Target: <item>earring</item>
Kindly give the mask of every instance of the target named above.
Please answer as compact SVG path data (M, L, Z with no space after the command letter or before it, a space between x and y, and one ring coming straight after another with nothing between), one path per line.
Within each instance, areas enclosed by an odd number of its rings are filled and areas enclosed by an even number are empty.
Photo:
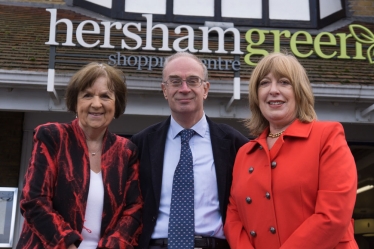
M76 117L74 118L77 118L78 117L76 112Z

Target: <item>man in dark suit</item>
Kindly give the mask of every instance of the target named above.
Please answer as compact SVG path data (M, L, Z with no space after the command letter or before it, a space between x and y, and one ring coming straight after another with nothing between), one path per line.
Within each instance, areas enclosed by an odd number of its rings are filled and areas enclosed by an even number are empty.
M144 201L143 216L143 231L139 239L139 249L176 248L180 249L203 248L229 248L224 235L223 230L232 179L232 170L237 150L249 140L239 132L228 125L214 123L204 114L203 103L207 97L210 85L207 79L208 75L206 67L196 56L186 52L179 52L167 58L164 64L162 90L171 110L171 115L167 120L149 127L135 135L130 139L139 147L140 169L140 185ZM181 130L192 129L194 134L188 143L193 159L191 175L193 179L193 208L194 212L192 232L192 246L171 246L169 217L171 212L172 194L174 190L174 174L181 157ZM187 192L181 194L182 198L187 194Z

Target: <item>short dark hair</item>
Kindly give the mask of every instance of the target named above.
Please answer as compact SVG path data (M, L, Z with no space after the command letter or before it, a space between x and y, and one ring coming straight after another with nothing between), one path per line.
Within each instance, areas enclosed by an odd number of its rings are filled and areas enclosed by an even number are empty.
M114 92L115 96L115 112L114 117L117 118L122 114L123 114L126 108L127 94L127 88L124 75L122 71L103 63L92 62L88 64L82 68L72 76L66 90L65 97L66 101L66 105L69 111L76 113L78 94L89 87L91 87L95 80L102 76L107 78L108 89Z

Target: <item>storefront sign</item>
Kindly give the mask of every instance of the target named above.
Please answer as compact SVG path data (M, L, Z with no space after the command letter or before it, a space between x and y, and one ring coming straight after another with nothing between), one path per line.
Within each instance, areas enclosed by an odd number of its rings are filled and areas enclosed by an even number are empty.
M339 59L351 59L351 58L347 53L347 39L354 37L355 39L355 55L352 59L361 60L368 59L371 64L373 63L374 51L374 35L370 30L363 26L354 24L349 26L351 34L339 33L334 34L327 32L320 32L314 39L307 31L299 31L292 34L287 30L282 31L276 30L269 30L251 29L246 32L245 38L249 45L247 47L247 53L244 58L245 62L250 65L256 65L251 60L251 55L265 55L269 52L261 48L261 46L265 41L265 34L273 34L273 44L274 50L272 51L279 52L280 50L280 40L281 36L288 38L290 38L289 43L292 53L299 58L306 58L310 56L314 53L321 58L326 59L330 59L336 56ZM362 44L372 44L367 50L367 58L363 55ZM300 52L298 48L299 45L311 46L308 52ZM328 46L336 48L332 53L326 54L323 50L323 48ZM256 43L252 38L255 32L259 37ZM322 41L322 38L326 38L327 41ZM338 43L336 38L339 38L339 45Z
M109 55L109 59L108 64L114 66L112 65L124 66L135 67L139 70L147 69L151 71L154 68L158 67L162 68L165 58L157 56L144 56L140 55L138 56L132 55L128 56L124 55L119 52ZM236 71L240 71L240 60L229 60L219 57L216 59L211 59L201 58L202 61L206 66L208 70L219 70L221 71L225 70Z
M142 30L141 23L135 23L129 22L125 24L118 22L112 22L106 21L99 24L95 21L90 20L82 21L75 30L76 40L79 45L83 47L90 48L97 47L111 49L115 48L110 39L112 29L122 30L123 36L135 41L135 45L130 46L124 39L121 39L121 44L115 44L125 50L136 50L153 51L157 49L153 46L152 30L156 29L162 29L162 46L156 50L163 51L187 51L193 53L207 53L241 55L245 53L240 50L240 33L238 29L232 27L224 30L220 27L198 27L202 34L201 49L195 48L195 31L190 25L183 25L177 26L174 30L174 34L179 35L184 29L187 34L173 40L172 47L169 44L169 27L163 24L153 24L152 14L142 14L146 22L146 29L145 46L141 47L143 43L143 39L140 35L129 30L130 27L134 27L139 32ZM307 58L314 54L324 59L330 59L334 57L338 59L346 59L363 60L367 59L370 63L374 63L374 34L368 29L361 25L349 25L350 34L340 33L333 34L329 32L321 32L313 38L311 34L305 31L299 31L292 34L287 30L272 30L250 29L246 32L245 39L248 44L246 49L247 53L244 57L244 62L250 65L256 65L251 56L260 56L268 54L268 51L260 47L266 42L266 35L272 35L273 47L272 51L280 51L280 45L281 37L289 38L289 47L293 54L300 58ZM163 58L155 56L129 56L123 55L119 52L109 55L109 63L113 64L135 66L140 70L144 68L149 70L163 63ZM66 39L62 46L77 46L73 41L73 23L68 19L63 19L57 20L57 9L45 9L51 13L49 41L44 44L50 45L60 45L56 40L56 26L61 23L65 23L66 27ZM219 57L209 62L205 60L206 64L217 70L227 70L230 68L235 71L239 70L240 66L240 62L235 60L223 60ZM217 33L218 45L218 50L212 51L209 47L209 34L213 31ZM352 58L347 52L347 40L354 37L355 47L355 54ZM233 47L230 52L225 49L225 35L229 33L233 36ZM89 43L85 40L83 36L93 34L98 35L104 33L102 41L99 39L93 42ZM300 46L306 46L311 48L307 51L301 52ZM365 56L363 50L363 44L369 46ZM335 48L332 52L323 51L326 47ZM181 48L181 43L188 44Z

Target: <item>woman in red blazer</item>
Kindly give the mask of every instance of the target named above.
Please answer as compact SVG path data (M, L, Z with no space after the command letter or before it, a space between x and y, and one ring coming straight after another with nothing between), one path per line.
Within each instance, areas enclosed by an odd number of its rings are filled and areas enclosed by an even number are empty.
M252 115L248 121L247 126L256 139L250 141L239 150L235 161L230 199L224 231L228 241L232 249L352 249L358 248L354 238L352 216L356 196L357 176L354 159L346 142L342 124L335 122L324 122L316 121L316 114L314 110L314 99L310 83L305 70L294 56L278 53L272 53L262 59L252 73L249 89L249 102Z
M115 117L119 117L124 111L126 106L126 87L123 74L118 70L104 64L90 63L72 77L66 91L66 103L69 110L76 113L77 118L69 123L50 123L38 126L35 130L33 149L25 179L20 205L25 221L17 248L50 249L72 249L81 248L85 249L108 248L133 248L137 243L137 239L141 229L141 217L142 199L140 193L138 178L138 159L135 145L127 139L111 133L107 130L108 126Z

